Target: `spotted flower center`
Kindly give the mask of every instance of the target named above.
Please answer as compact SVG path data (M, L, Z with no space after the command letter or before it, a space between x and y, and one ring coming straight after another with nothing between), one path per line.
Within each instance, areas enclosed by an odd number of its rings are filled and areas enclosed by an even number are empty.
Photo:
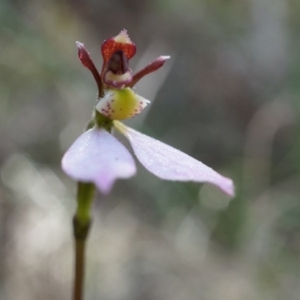
M140 112L151 102L136 94L132 89L128 88L124 88L122 89L109 89L105 91L104 97L100 99L100 100L96 106L96 108L100 113L109 118L115 120L121 120L133 117L140 113Z

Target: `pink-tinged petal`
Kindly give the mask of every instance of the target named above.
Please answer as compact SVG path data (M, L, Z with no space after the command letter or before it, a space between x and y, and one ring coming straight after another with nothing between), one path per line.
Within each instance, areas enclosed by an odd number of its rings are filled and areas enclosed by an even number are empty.
M170 56L160 56L153 61L141 70L135 74L134 75L131 82L128 84L127 85L128 87L132 87L142 78L146 75L155 71L162 67L167 60L170 59Z
M66 174L78 181L87 182L92 182L97 186L99 190L106 194L110 191L114 183L117 178L128 178L134 175L136 171L135 161L127 149L114 137L104 129L92 128L81 135L73 144L65 154L62 160L62 167Z
M223 191L230 196L234 197L234 186L232 180L221 175L209 167L184 153L172 147L132 129L116 121L114 123L116 128L128 138L133 148L135 154L141 163L151 172L160 178L169 180L188 181L205 182L210 183L218 187Z

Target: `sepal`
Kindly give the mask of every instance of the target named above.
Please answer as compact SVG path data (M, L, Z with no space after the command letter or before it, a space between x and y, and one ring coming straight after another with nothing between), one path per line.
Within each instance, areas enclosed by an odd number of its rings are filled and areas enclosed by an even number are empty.
M121 178L128 178L133 176L136 172L136 168L135 163L130 153L119 141L104 129L96 128L92 128L81 135L68 150L63 157L62 162L62 168L64 172L76 181L85 182L93 182L102 193L107 194L111 189L116 179Z
M104 64L108 61L115 52L119 50L123 52L127 58L128 60L134 56L136 52L136 46L130 39L128 35L126 30L124 28L118 35L114 37L104 41L101 47L102 57L103 55Z
M130 128L119 122L115 121L114 124L117 129L129 139L136 156L143 166L149 171L158 177L162 179L178 181L187 181L204 182L212 184L216 186L231 197L234 197L234 186L232 180L221 175L201 162L176 149L153 138L143 134L131 128Z

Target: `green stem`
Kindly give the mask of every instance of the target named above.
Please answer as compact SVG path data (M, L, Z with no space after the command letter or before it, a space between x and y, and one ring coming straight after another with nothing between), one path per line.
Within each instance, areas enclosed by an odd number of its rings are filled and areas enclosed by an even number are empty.
M77 209L74 216L73 221L73 225L75 245L75 258L74 283L73 300L83 300L84 282L85 260L85 250L86 242L91 224L91 208L92 202L94 197L95 187L92 183L88 183L78 182L77 199Z
M96 125L100 128L105 128L110 133L113 126L113 120L103 115L96 110L95 109L94 116L94 120Z

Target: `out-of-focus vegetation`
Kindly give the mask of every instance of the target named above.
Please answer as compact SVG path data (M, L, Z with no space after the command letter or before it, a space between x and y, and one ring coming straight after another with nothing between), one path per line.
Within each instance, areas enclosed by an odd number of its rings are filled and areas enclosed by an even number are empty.
M153 102L142 115L128 122L132 126L184 151L235 180L238 195L232 202L210 185L169 183L159 180L141 168L134 179L118 182L109 197L98 196L94 208L94 221L89 243L87 269L87 299L126 300L211 300L215 299L246 300L298 300L300 292L300 123L300 2L295 0L213 0L82 1L19 1L1 0L0 5L0 142L0 300L70 299L73 257L71 233L71 219L74 209L75 184L59 169L61 156L83 129L90 116L95 101L96 87L92 77L77 59L76 40L83 41L100 69L101 64L100 47L103 40L116 34L125 27L139 50L131 62L132 69L136 70L159 55L168 53L172 57L165 68L141 81L135 90Z

